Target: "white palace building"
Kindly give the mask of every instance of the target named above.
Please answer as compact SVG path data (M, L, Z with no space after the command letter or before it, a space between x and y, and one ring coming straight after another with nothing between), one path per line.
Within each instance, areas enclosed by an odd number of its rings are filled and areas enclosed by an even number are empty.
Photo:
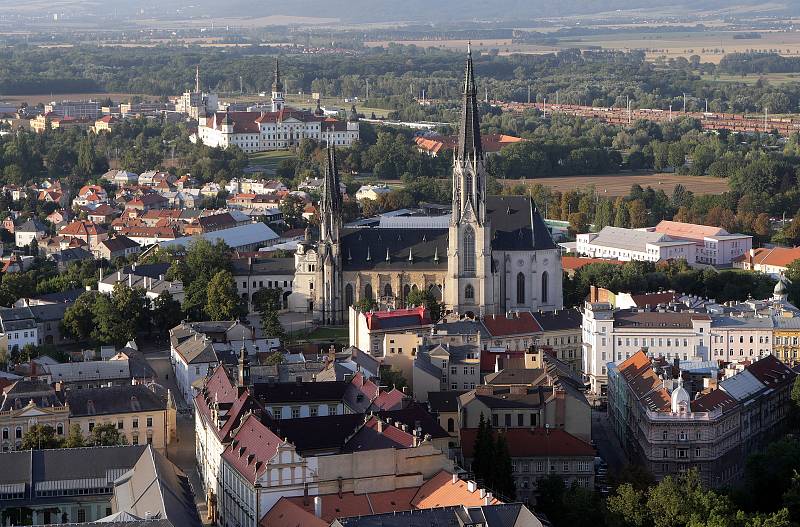
M280 75L279 65L276 60L275 73L275 81L272 87L272 104L271 111L255 111L215 112L199 118L197 135L191 138L208 146L226 148L232 145L237 146L246 153L285 149L298 145L303 139L308 138L338 146L348 146L359 139L359 126L358 117L353 105L347 121L325 116L319 105L315 111L301 110L285 106L284 90Z

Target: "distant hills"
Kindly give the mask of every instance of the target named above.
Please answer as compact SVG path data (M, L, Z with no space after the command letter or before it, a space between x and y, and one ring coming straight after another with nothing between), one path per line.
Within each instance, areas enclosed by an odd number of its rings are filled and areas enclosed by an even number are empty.
M12 12L25 12L29 15L36 8L43 14L53 11L70 12L137 14L144 10L144 15L157 13L162 16L191 13L197 16L228 17L258 17L277 15L328 18L336 18L348 23L406 21L448 22L471 20L515 20L592 14L620 10L644 10L649 13L684 14L719 10L726 13L743 14L741 7L749 14L761 13L778 15L800 13L796 0L760 1L756 0L495 0L490 2L486 0L353 0L229 0L223 6L216 0L110 0L103 2L96 0L62 0L51 3L38 0L23 2L16 0L0 0L0 14Z

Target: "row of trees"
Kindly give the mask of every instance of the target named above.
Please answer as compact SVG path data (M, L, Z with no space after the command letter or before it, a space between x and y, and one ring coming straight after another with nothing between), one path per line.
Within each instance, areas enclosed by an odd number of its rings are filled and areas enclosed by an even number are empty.
M612 291L622 291L637 294L662 290L674 290L681 293L698 295L707 298L712 298L719 302L734 300L742 301L748 298L766 298L771 295L776 281L763 274L737 270L692 269L682 260L655 264L651 262L630 261L620 265L605 263L592 263L577 270L573 277L564 276L564 297L565 305L574 306L581 305L589 293L591 285L607 288Z
M64 436L58 435L57 431L50 425L32 425L23 436L20 449L24 450L41 449L74 448L90 446L115 446L127 444L127 439L117 428L113 423L102 423L94 425L88 437L84 437L79 424L74 424L69 427L68 433Z

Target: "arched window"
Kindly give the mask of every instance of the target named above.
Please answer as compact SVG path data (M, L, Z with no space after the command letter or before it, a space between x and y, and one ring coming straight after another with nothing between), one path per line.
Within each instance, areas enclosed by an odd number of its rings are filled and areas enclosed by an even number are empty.
M60 422L58 425L57 423L57 435L63 435L63 426Z
M411 289L410 285L406 284L403 288L403 297L402 299L404 304L408 302L407 301L409 295L411 291Z
M373 293L372 289L371 284L367 284L365 287L364 291L364 295L366 298L373 299Z
M475 252L475 233L471 226L467 226L464 230L463 237L463 270L467 273L473 273L476 271Z
M454 432L454 419L452 418L448 418L447 425L447 431L450 432Z
M354 295L353 288L352 284L347 284L345 288L345 307L348 308L353 305L354 299Z
M384 288L384 296L388 298L393 296L392 293L392 289L391 285L387 283Z
M541 282L542 291L541 295L542 303L548 303L548 274L546 271L542 273Z
M526 295L525 290L525 276L521 271L517 276L517 304L523 305L525 302Z
M474 300L474 289L472 285L468 284L465 288L465 294L464 292L465 299L470 300Z

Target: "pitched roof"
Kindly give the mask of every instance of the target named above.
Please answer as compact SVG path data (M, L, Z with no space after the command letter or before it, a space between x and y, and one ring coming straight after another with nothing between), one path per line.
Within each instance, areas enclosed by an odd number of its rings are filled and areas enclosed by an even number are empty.
M646 354L640 350L629 358L618 365L619 372L628 384L635 397L645 405L650 411L669 411L671 407L671 397L654 371L650 360Z
M140 246L125 235L121 235L101 241L101 244L112 253L122 251L133 248L137 248Z
M582 314L578 308L571 309L570 308L553 311L536 312L532 313L533 317L544 331L555 331L573 329L580 329L582 322Z
M549 230L532 199L524 196L488 196L486 200L486 210L490 223L492 232L491 245L492 249L510 251L547 250L556 248Z
M415 308L401 309L390 311L379 311L363 313L366 318L367 327L371 330L378 330L395 329L404 327L419 326L427 325L432 323L427 311L424 307L417 307Z
M561 256L562 267L565 271L570 270L577 270L587 265L597 263L604 263L616 265L621 265L625 262L613 259L593 258L572 256L566 255Z
M483 324L489 332L491 336L496 337L535 333L541 333L542 329L530 312L520 312L514 314L511 318L502 315L498 316L494 315L486 316L482 319Z
M79 390L66 390L65 400L70 410L70 417L140 412L165 410L167 406L166 398L157 394L147 386L141 385L127 385L98 388L86 388Z
M748 253L736 259L747 261L752 259L752 264L779 267L788 267L794 261L800 258L800 247L789 248L783 247L775 247L771 248L764 248L754 249L752 258Z
M421 486L411 502L414 509L426 509L458 505L473 506L482 505L484 501L477 486L474 491L469 491L468 482L457 478L453 481L453 475L443 470ZM492 504L501 503L497 498L492 498Z
M726 230L720 227L708 226L667 220L663 220L654 228L655 232L666 234L674 238L702 241L705 237L724 236L729 234Z
M63 236L93 236L108 233L105 228L90 221L84 220L76 220L60 229L59 234Z
M763 384L769 388L775 386L793 382L797 374L790 368L773 355L768 355L745 367L751 374Z
M539 427L535 428L508 428L501 432L494 431L495 437L502 432L506 440L511 457L595 457L595 450L591 445L561 429L555 428L550 429ZM472 458L478 428L461 428L461 438L462 452L465 458Z
M254 414L250 414L235 433L230 443L223 452L222 457L241 475L252 483L265 471L268 464L278 452L278 448L283 441L268 428L262 424Z

